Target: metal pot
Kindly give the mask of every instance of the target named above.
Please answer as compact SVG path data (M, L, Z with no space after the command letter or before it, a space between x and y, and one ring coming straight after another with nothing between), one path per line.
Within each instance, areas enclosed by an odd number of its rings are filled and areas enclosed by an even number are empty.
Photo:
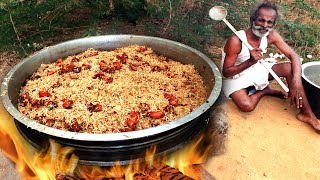
M25 59L16 65L5 77L1 87L1 94L2 102L7 111L13 116L20 131L36 148L43 148L49 137L64 145L72 146L76 148L76 154L80 156L80 160L87 164L112 165L114 161L119 161L123 164L127 163L132 159L137 159L142 158L142 152L152 145L157 145L159 153L166 153L169 151L173 151L181 147L188 141L201 132L205 128L208 123L208 115L211 107L219 96L222 82L220 73L217 67L210 59L200 52L186 45L173 41L156 37L132 35L105 35L79 39L69 41L48 47ZM103 134L96 134L80 133L60 130L40 124L35 121L28 118L17 110L18 95L21 87L30 76L39 68L41 63L49 63L54 61L59 58L66 58L67 56L76 54L91 48L99 50L109 50L133 44L144 45L152 48L158 55L163 55L186 64L194 64L204 81L209 95L205 103L192 112L181 118L163 125L147 129L136 131L119 133Z
M314 61L316 62L312 62L304 63L302 66L302 80L307 96L309 103L313 112L317 118L320 118L320 73L319 75L320 69L320 62L318 61Z

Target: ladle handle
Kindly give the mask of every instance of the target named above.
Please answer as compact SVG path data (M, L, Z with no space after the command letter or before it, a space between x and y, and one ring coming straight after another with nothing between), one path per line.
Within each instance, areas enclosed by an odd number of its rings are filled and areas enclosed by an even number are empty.
M286 92L290 92L289 91L288 87L284 84L277 74L268 66L267 65L266 63L262 58L259 62L265 67L274 78ZM247 41L243 39L237 31L229 22L229 21L224 18L223 20L228 27L235 33L233 34L236 34L239 39L246 45L249 50L252 50L253 48Z
M262 58L259 62L265 67L274 78L287 93L289 92L289 89L288 88L279 77L266 63Z
M247 46L248 49L249 47L249 50L252 50L253 48L249 43L248 44L246 40L242 38L242 35L241 37L238 31L237 33L237 30L230 24L228 20L224 18L223 20L226 25L235 33L233 34L236 34L241 41Z

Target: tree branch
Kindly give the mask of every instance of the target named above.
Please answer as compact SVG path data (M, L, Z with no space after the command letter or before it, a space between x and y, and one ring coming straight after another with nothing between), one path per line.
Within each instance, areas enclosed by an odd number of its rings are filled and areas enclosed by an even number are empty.
M169 21L167 25L164 29L162 34L165 33L170 25L172 17L172 9L171 0L169 0L169 4L170 8L169 13Z
M25 54L26 56L27 54L22 44L20 37L19 38L17 27L16 29L15 24L12 17L12 14L8 0L7 1L7 7L9 14L11 23L15 32L16 36L20 46L24 52Z

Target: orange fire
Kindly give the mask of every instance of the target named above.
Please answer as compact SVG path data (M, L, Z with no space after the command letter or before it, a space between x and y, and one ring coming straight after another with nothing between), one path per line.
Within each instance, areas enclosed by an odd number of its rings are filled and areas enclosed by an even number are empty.
M202 142L205 135L201 135L183 148L173 153L164 156L155 158L156 152L156 147L152 147L146 151L145 163L133 162L126 166L116 165L110 168L79 165L78 162L79 158L73 154L73 148L69 147L64 147L50 139L50 147L45 151L39 152L22 137L16 127L12 117L6 112L0 103L0 147L7 156L16 164L16 168L23 179L38 180L52 180L56 179L57 174L67 175L73 177L79 177L87 179L100 178L105 178L114 177L112 178L134 179L134 174L143 171L147 169L152 170L153 175L160 177L160 172L158 172L159 166L164 165L172 167L177 169L184 174L194 179L199 179L199 172L195 172L191 167L195 164L199 164L204 163L208 152L212 148L209 146L203 147Z

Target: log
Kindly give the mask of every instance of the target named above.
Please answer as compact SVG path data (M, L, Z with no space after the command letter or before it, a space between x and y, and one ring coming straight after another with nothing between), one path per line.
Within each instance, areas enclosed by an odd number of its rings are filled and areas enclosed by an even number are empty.
M182 172L175 168L161 163L162 164L157 164L150 167L146 166L137 172L134 172L133 179L136 180L194 180L190 177L182 173ZM92 178L82 177L76 177L68 175L62 174L61 173L56 175L56 180L101 180L105 179L120 180L125 180L126 178L125 176L121 177L100 177L102 176ZM192 167L195 171L198 175L195 179L211 179L209 180L215 179L212 175L205 170L201 165L192 165Z

